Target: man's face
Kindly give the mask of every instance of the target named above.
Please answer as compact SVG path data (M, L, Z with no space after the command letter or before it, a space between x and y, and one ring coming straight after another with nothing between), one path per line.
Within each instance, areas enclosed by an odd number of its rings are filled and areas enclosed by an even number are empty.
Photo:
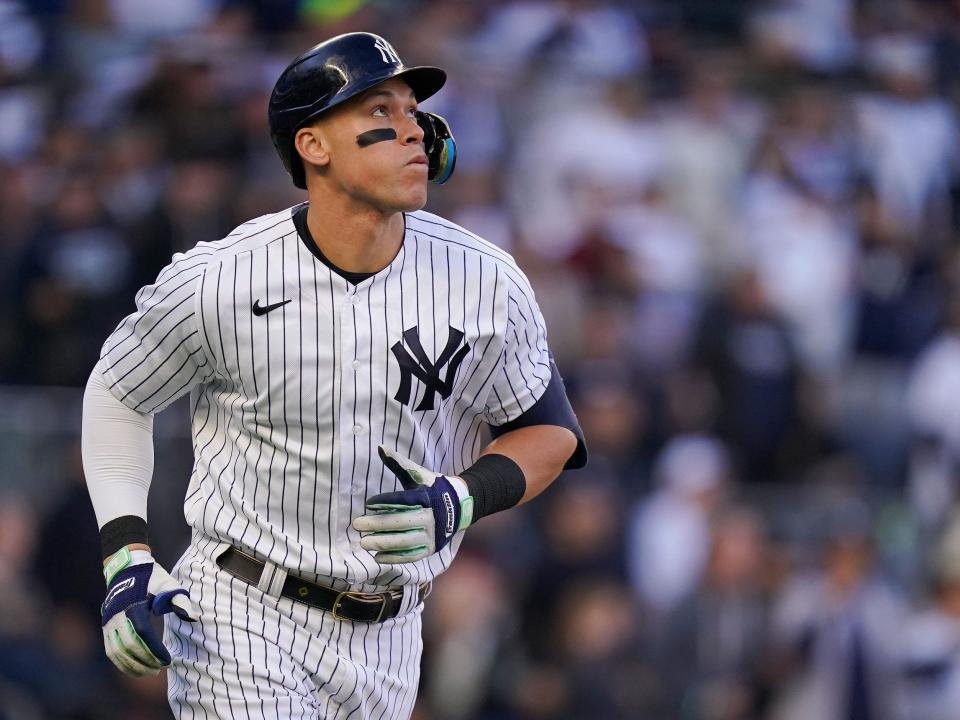
M423 147L423 131L417 123L414 115L417 105L413 92L403 79L392 78L353 98L323 117L316 125L330 159L322 170L337 189L353 198L385 212L413 211L421 208L426 204L428 166ZM361 148L356 138L363 133L378 129L392 129L396 134L396 138L380 141Z

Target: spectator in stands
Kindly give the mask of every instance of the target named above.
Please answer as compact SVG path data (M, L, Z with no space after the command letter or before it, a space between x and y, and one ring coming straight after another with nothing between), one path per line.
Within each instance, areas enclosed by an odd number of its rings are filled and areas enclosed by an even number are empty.
M956 112L946 100L934 94L934 70L931 46L923 36L901 34L881 36L871 41L865 49L865 59L868 67L880 83L878 92L861 94L856 100L855 106L861 157L871 185L876 189L879 201L897 230L908 233L926 246L946 242L948 193L954 178L958 156L958 129Z
M451 583L438 584L430 602L436 610L425 617L424 633L427 650L423 663L424 693L437 716L446 720L465 720L503 711L515 679L512 675L517 658L511 657L512 649L511 642L519 629L515 619L517 614L501 570L485 556L467 553L461 556ZM467 617L463 614L463 607L471 607Z
M628 522L627 547L630 576L634 592L642 605L650 609L656 623L680 602L691 595L698 584L707 563L710 545L710 526L712 518L732 480L730 461L726 447L715 438L703 436L683 436L672 439L657 458L654 473L657 489L634 509Z
M518 676L515 704L522 717L549 718L559 720L591 720L600 717L610 720L623 720L647 716L657 698L657 689L647 661L643 656L638 639L639 624L628 589L622 584L611 581L569 583L562 593L551 637L554 649L548 660L530 666L527 674ZM528 688L521 687L529 677L532 682ZM545 686L548 692L536 692Z
M956 417L960 396L960 297L955 292L947 304L944 326L936 337L924 348L911 367L906 385L905 406L909 418L911 439L909 471L907 477L908 491L919 521L927 527L938 528L958 496L957 476L960 465L960 417Z
M719 299L707 307L701 319L693 357L695 367L707 375L719 394L719 416L716 421L718 435L729 444L735 453L742 479L749 482L768 482L788 476L781 453L797 422L800 371L798 355L786 322L773 308L767 292L757 272L747 268L733 278Z
M98 333L109 332L116 320L117 309L126 306L125 301L135 290L133 283L137 280L138 259L115 223L108 215L97 193L96 176L91 170L79 168L66 177L23 252L19 265L16 307L22 314L24 377L28 382L76 386L83 383L81 361L97 359L99 352Z
M808 84L794 87L782 97L743 188L742 207L746 250L775 312L786 321L801 364L809 371L835 379L847 359L852 312L850 293L858 242L851 216L856 177L855 156L851 146L850 131L842 97L828 86Z
M904 720L951 720L960 704L960 517L955 510L954 515L941 537L933 555L932 569L933 583L930 605L916 612L905 626L902 661L904 676Z
M675 608L667 618L656 663L667 697L666 716L705 720L745 720L762 716L767 695L768 603L763 582L765 555L764 531L759 516L744 508L733 507L723 510L714 523L709 559L703 576L694 593Z
M824 528L822 565L810 571L800 569L779 596L773 615L773 640L781 662L782 681L770 717L774 720L885 720L897 718L899 696L899 674L900 630L905 611L900 598L878 570L872 540L869 514L862 502L852 498L831 508Z
M665 158L664 185L670 205L693 226L705 244L701 251L709 273L708 289L714 287L746 257L738 203L741 184L765 120L765 108L761 102L741 91L738 85L742 77L743 55L732 49L720 51L706 52L691 59L679 101L662 103L661 118Z

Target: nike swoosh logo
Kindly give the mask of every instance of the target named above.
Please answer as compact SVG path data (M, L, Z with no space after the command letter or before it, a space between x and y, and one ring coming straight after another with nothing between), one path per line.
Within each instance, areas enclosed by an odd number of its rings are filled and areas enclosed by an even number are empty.
M283 301L264 306L261 306L259 300L255 301L252 307L253 314L257 316L262 316L292 301L289 299Z

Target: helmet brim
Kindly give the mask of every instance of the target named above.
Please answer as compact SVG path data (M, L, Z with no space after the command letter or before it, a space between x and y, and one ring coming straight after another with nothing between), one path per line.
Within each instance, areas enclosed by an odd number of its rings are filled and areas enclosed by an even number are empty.
M322 102L322 107L304 116L298 125L294 128L294 132L312 122L328 111L353 99L389 80L396 78L402 79L410 86L418 103L423 101L435 94L444 86L447 76L445 71L439 68L431 66L421 66L369 78L364 83L356 83L352 87L348 86L345 90Z
M445 71L439 68L431 66L421 66L404 70L395 76L404 79L413 91L417 102L422 102L437 93L445 84L447 76Z

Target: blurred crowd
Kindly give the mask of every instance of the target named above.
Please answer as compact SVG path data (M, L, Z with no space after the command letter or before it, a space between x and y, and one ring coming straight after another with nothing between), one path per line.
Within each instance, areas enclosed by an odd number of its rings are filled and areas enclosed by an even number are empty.
M480 522L428 602L419 720L620 720L955 720L960 717L960 301L960 2L956 0L396 0L0 0L0 386L83 386L107 335L174 252L221 237L243 221L301 201L269 144L265 107L274 81L291 57L335 33L361 29L385 34L408 64L435 64L449 70L447 87L423 106L448 118L461 151L454 180L432 190L428 207L512 252L531 280L549 327L549 340L588 439L591 464L562 477L537 503ZM59 489L38 499L29 478L4 474L0 493L0 718L166 718L163 680L130 682L108 667L99 644L98 538L74 443L67 446ZM172 555L186 539L181 522L163 534ZM172 519L180 498L164 487ZM189 470L189 442L176 448Z

